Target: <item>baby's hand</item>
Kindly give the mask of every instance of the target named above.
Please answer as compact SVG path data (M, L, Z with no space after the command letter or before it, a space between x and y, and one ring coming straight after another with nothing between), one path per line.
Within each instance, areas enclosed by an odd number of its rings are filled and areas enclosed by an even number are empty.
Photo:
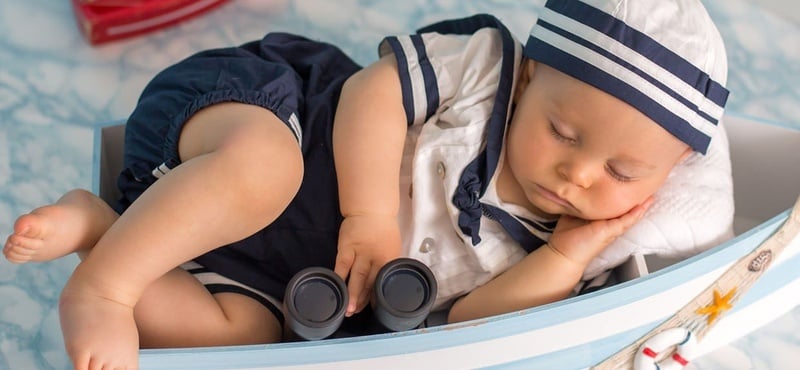
M399 229L396 216L359 215L346 217L343 221L340 230L337 258L334 271L341 277L348 280L349 302L346 312L346 317L362 310L369 301L375 279L380 268L388 262L400 256L401 244Z
M642 218L645 212L653 204L653 197L649 198L617 218L602 220L589 221L567 215L562 215L548 243L553 250L579 265L584 267L617 238Z

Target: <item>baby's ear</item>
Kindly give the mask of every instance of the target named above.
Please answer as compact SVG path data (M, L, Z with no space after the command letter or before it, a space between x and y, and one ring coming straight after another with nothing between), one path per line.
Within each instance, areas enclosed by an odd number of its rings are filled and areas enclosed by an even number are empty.
M522 65L521 65L514 97L515 101L519 99L525 90L532 79L533 74L536 67L536 61L526 58L522 61Z
M523 66L523 73L525 73L528 80L529 81L531 80L535 69L537 64L537 62L531 59L526 59Z

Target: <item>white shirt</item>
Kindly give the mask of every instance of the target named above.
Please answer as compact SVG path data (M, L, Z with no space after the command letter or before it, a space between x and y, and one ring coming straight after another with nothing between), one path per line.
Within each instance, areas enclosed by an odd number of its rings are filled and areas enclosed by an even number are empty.
M435 308L441 308L500 274L549 239L556 222L538 219L524 208L502 202L497 195L495 186L504 155L505 128L510 120L512 97L521 62L521 45L497 19L486 14L460 20L443 22L421 30L415 35L386 38L380 45L381 56L391 53L397 58L409 126L401 168L401 184L400 229L403 240L404 255L421 261L431 268L437 280L438 292Z

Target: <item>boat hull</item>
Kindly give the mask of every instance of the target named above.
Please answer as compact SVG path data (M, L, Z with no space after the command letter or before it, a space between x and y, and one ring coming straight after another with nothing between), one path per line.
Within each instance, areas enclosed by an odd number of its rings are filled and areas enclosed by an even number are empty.
M357 338L327 340L315 342L185 350L143 350L141 358L142 369L162 369L182 367L203 368L380 368L385 369L418 367L422 364L445 364L454 368L470 368L502 365L516 367L550 369L583 369L598 363L634 341L665 320L719 277L728 267L771 235L786 219L788 213L782 213L738 238L692 258L647 276L596 292L537 308L458 325L448 325L408 332ZM757 328L800 304L798 270L800 266L800 240L794 240L763 276L719 322L700 343L699 354L710 351Z
M787 149L800 148L800 132L740 117L725 117L730 140L737 213L735 224L739 236L695 256L648 273L654 266L665 264L652 256L632 258L627 269L636 272L620 284L551 304L485 319L396 333L308 342L283 343L267 345L181 349L142 350L140 362L143 369L190 368L194 369L341 368L405 368L441 364L458 368L497 366L502 367L581 369L591 367L632 343L666 320L710 285L738 260L747 255L775 232L788 219L788 211L800 192L800 171L795 170L800 162L800 151ZM768 269L699 343L699 355L713 350L751 332L796 307L800 299L800 236L771 262ZM95 191L107 200L115 197L114 168L121 159L119 151L123 125L114 125L97 130L95 160L97 173Z

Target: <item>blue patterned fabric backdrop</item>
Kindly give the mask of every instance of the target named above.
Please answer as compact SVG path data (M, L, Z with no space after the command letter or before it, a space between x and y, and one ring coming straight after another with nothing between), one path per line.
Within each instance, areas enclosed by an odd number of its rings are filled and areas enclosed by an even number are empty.
M102 123L123 118L131 111L142 88L155 73L191 53L208 48L233 45L259 38L269 31L289 31L339 45L363 65L376 59L376 45L384 35L409 32L430 22L482 12L492 13L501 19L523 41L542 1L523 2L512 0L237 0L201 17L157 33L97 47L89 46L80 35L68 1L31 0L0 2L0 235L6 238L17 215L57 199L63 193L74 188L92 188L93 128ZM726 42L730 64L728 86L732 92L729 111L800 129L800 31L798 24L744 0L705 0ZM0 259L0 369L68 369L57 317L57 295L78 260L72 256L55 262L17 266ZM753 333L690 364L696 369L790 369L800 362L800 307ZM784 11L798 13L800 6L792 5Z

